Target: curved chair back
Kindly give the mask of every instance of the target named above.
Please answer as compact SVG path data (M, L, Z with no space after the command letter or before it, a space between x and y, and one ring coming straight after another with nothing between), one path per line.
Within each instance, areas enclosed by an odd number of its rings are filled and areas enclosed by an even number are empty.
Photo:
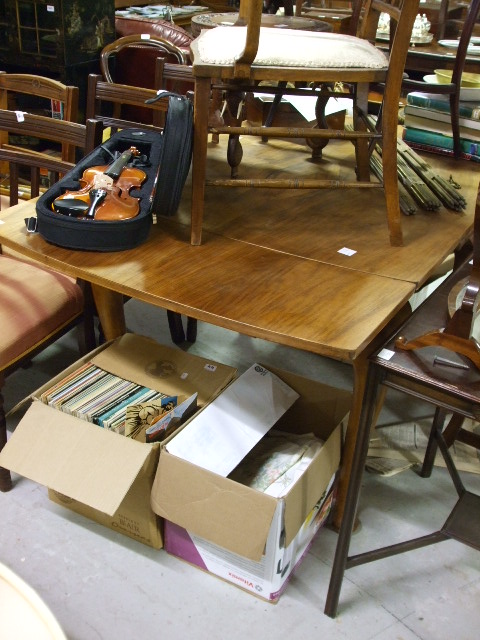
M166 39L148 34L133 34L119 38L105 47L102 51L100 57L100 67L103 78L107 82L151 89L156 89L160 88L157 83L157 60L161 60L165 63L184 65L188 62L186 53L180 48ZM152 123L152 111L138 106L134 107L130 105L115 111L117 117L144 123Z

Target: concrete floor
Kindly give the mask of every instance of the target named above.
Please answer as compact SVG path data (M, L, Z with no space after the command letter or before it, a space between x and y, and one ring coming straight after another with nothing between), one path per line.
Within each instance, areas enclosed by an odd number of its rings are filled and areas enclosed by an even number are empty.
M82 640L207 638L214 640L257 638L276 640L317 637L332 640L473 640L480 626L480 554L457 542L449 541L347 571L341 596L338 616L334 621L322 614L337 535L327 528L321 530L305 559L277 604L272 605L168 555L164 550L157 551L110 531L49 501L46 489L14 474L14 489L0 496L2 523L0 534L0 560L34 588L51 609L70 640ZM366 473L359 514L362 523L352 542L356 551L426 533L441 527L455 499L453 487L444 469L435 469L431 479L420 479L412 469L387 479ZM197 343L188 347L190 352L236 366L241 372L256 361L287 369L345 389L351 388L352 374L350 366L199 323ZM74 337L71 333L36 359L33 366L9 377L4 390L7 409L78 357ZM165 312L131 300L126 306L128 329L170 344ZM427 407L398 400L389 396L380 421L399 422L430 413ZM468 488L480 494L480 475L464 474ZM14 429L17 418L8 419L9 431Z

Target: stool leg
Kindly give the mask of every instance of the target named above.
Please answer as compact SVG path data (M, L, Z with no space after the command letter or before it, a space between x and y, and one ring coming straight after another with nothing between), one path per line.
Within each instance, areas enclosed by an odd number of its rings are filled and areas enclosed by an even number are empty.
M426 478L430 477L432 471L436 453L437 451L437 442L435 434L436 430L438 427L442 428L446 415L446 410L438 406L435 411L434 417L429 436L428 442L422 467L420 472L420 476Z
M422 468L419 475L426 478L431 476L437 449L437 440L435 434L437 430L442 434L448 448L454 443L457 436L460 431L465 419L461 414L454 413L451 418L447 426L443 428L445 420L447 414L447 410L437 407L431 429Z
M367 377L363 404L358 426L356 442L342 520L339 533L324 612L332 618L336 616L344 573L347 567L348 554L356 513L361 486L361 482L369 447L370 431L376 408L376 400L378 389L381 379L381 370L370 363Z

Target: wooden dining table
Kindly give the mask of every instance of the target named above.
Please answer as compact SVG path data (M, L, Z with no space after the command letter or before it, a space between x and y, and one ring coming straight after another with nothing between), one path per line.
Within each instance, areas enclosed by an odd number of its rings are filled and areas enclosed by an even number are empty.
M35 215L35 201L26 201L0 212L0 243L41 264L91 283L100 320L106 339L112 339L126 332L123 303L125 296L244 334L351 364L354 372L353 397L344 444L334 525L340 523L366 377L367 357L408 315L408 300L432 275L445 258L471 236L480 164L429 156L433 169L446 178L453 176L468 203L462 212L443 209L403 217L404 247L390 246L383 195L380 190L352 190L312 191L211 188L207 190L203 242L199 247L190 245L190 188L187 182L177 214L172 218L158 217L145 244L120 253L71 250L47 243L40 234L27 232L24 220ZM255 168L258 174L285 170L292 175L318 170L305 144L294 145L278 140L264 144L245 140L241 171L247 173ZM321 162L325 171L340 180L355 168L349 143L339 141L327 146ZM224 143L210 145L207 173L213 175L229 171Z

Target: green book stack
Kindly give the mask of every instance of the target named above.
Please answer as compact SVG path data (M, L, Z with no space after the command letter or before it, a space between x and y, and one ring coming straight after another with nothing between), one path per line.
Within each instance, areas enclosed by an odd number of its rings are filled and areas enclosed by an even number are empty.
M403 140L415 149L448 155L453 155L453 141L450 116L450 96L417 92L412 92L407 95L407 103L405 107L405 115ZM462 152L465 159L480 161L480 102L461 101L459 106L460 142Z

